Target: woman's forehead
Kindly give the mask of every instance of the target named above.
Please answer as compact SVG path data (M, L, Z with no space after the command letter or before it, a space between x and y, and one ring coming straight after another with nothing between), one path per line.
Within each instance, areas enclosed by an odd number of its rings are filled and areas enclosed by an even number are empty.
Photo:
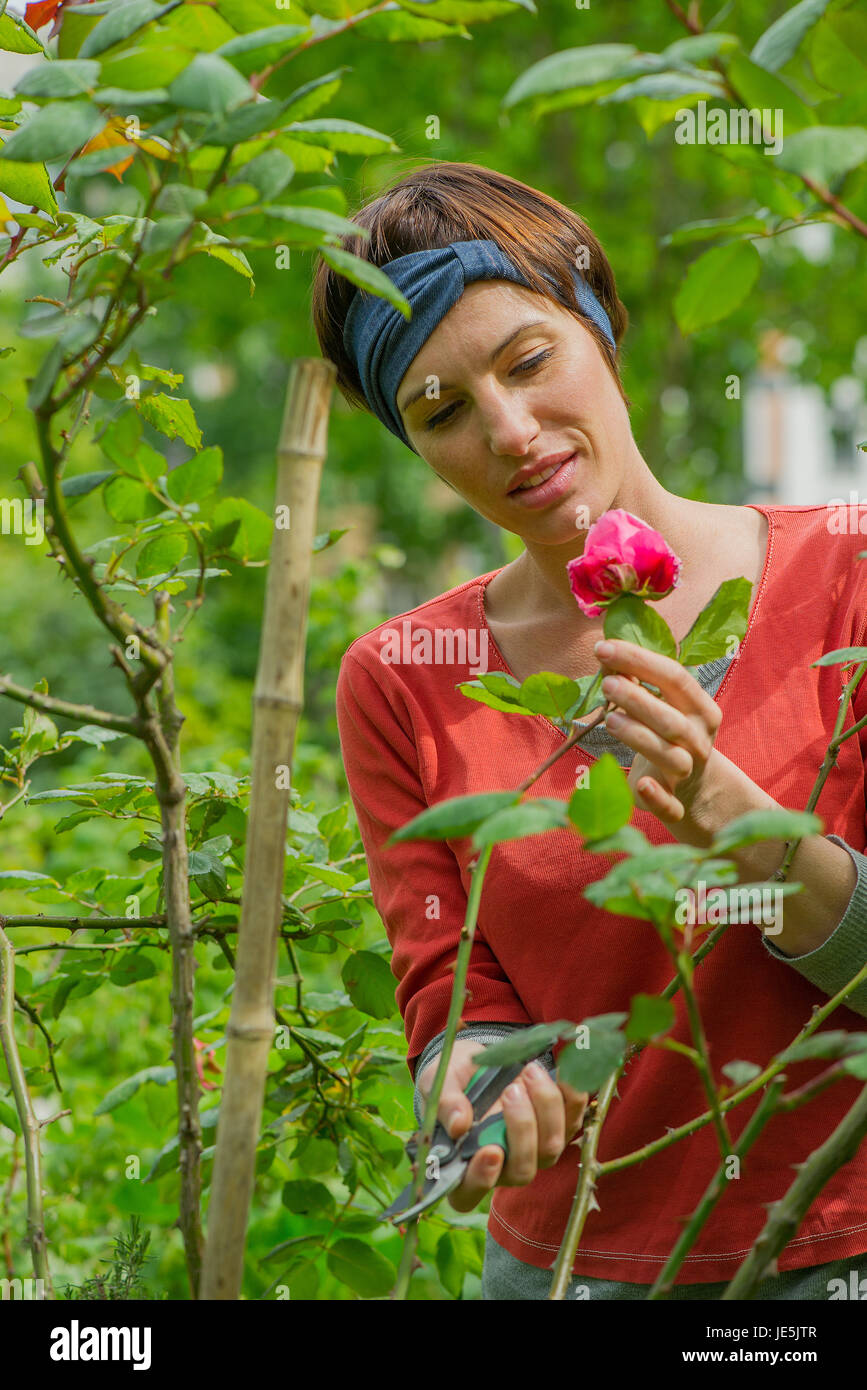
M481 281L470 284L426 340L407 369L398 389L398 396L411 374L437 359L443 351L452 356L456 350L466 349L487 354L500 344L502 339L527 324L549 322L565 312L556 302L526 287L506 281Z

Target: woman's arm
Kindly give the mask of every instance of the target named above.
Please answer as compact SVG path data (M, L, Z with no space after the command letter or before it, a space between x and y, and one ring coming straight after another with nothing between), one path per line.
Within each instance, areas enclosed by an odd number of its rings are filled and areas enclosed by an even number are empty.
M410 1073L426 1042L445 1027L453 983L453 968L467 907L467 896L456 856L447 841L407 841L384 847L389 836L428 807L412 721L392 668L377 662L376 677L352 652L345 653L337 680L336 709L344 765L369 869L373 899L393 949L391 968L398 981L396 1000L405 1023ZM462 1015L468 1021L502 1020L525 1025L532 1023L514 987L484 939L476 933L467 976L467 996Z
M780 804L712 744L721 719L719 708L696 679L675 661L626 641L613 641L611 655L600 661L605 669L620 674L616 692L610 694L626 714L616 734L634 753L629 779L639 805L655 813L679 842L706 848L720 830L738 816L756 809L777 809ZM785 899L782 926L771 945L763 932L764 944L776 958L786 962L830 996L834 994L862 968L867 957L867 858L835 835L805 836L792 859L789 880L803 883L802 891ZM780 841L767 841L731 852L741 883L768 881L781 864L786 846ZM853 1011L867 1014L867 987L861 985L846 1001ZM867 680L852 701L856 720L864 714L857 700L867 700ZM660 700L638 683L643 680L655 685L666 699ZM864 762L866 729L858 737Z

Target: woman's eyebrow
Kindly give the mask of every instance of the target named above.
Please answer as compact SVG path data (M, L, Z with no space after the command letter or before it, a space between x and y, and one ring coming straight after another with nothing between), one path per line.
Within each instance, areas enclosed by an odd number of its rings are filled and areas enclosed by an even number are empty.
M490 354L488 365L492 365L501 352L515 340L518 336L530 330L548 324L546 319L538 319L521 324L508 335ZM427 386L423 385L408 396L401 405L398 401L398 409L406 413L415 402L426 394ZM455 388L452 383L446 384L440 383L440 391L447 391Z

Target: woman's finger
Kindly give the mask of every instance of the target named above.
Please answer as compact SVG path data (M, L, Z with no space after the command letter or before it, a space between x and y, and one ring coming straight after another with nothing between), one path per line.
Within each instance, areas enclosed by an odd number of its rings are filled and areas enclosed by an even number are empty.
M451 1206L457 1211L463 1213L471 1211L494 1186L498 1181L503 1167L504 1157L503 1150L497 1146L488 1145L478 1150L471 1160L460 1184L453 1190L448 1199Z
M504 1186L525 1186L535 1178L538 1165L538 1133L534 1106L526 1088L519 1079L506 1088L502 1096L502 1106L505 1117L508 1146L508 1155L500 1180Z
M564 1097L556 1082L549 1072L536 1061L524 1068L521 1077L525 1084L535 1111L537 1132L537 1164L539 1169L548 1169L558 1160L566 1144L566 1115Z

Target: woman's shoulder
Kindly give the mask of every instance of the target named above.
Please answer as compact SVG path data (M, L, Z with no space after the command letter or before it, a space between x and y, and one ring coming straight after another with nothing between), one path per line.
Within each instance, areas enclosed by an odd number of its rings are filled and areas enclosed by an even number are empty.
M367 667L372 660L379 665L413 665L424 664L419 655L422 648L451 645L468 640L471 628L485 625L480 586L498 570L491 570L467 580L411 608L388 618L354 639L344 653L341 664L351 657Z

